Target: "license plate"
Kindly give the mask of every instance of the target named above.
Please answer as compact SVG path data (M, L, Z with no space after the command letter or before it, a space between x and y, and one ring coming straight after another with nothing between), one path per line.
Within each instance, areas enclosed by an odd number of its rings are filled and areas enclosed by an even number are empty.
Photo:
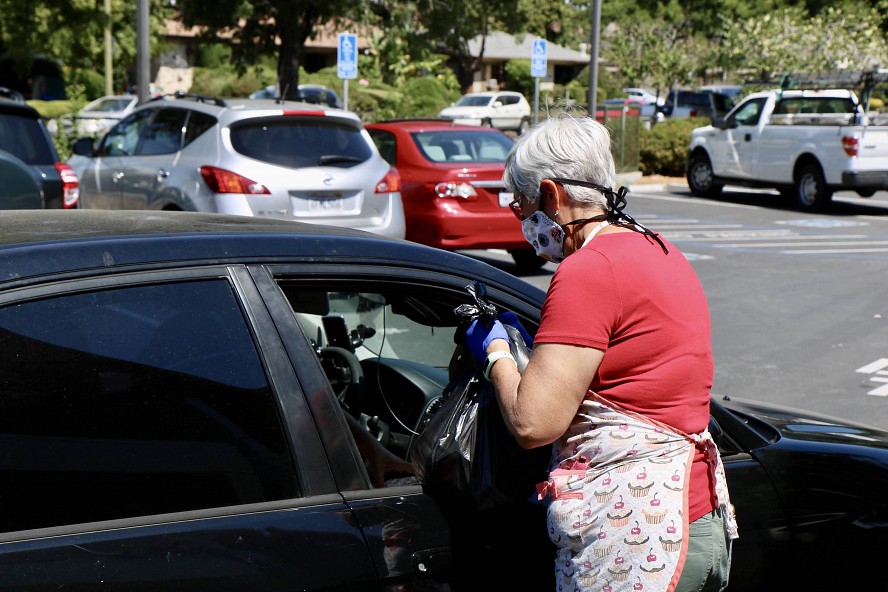
M311 199L308 201L309 211L341 211L343 208L343 198L329 198L327 199Z
M508 207L510 203L514 200L514 194L511 192L499 192L499 203L500 207Z

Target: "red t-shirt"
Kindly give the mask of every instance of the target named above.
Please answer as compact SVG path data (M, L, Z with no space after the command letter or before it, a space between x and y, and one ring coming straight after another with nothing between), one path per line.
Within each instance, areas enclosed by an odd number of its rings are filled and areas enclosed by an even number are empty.
M534 342L580 345L605 351L604 357L590 388L608 401L688 433L699 433L708 426L713 369L710 316L705 295L696 273L678 249L661 237L669 252L665 254L658 243L639 233L628 232L600 235L560 263L550 284ZM692 465L688 518L693 521L714 509L714 484L710 482L708 464L699 449Z

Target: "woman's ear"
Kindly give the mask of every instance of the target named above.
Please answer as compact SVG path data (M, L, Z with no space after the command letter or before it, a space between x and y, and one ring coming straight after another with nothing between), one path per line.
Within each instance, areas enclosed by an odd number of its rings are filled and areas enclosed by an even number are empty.
M550 179L544 179L540 185L540 200L541 198L540 210L544 210L544 205L549 205L551 212L557 213L558 209L562 206L563 200L563 189L561 185Z

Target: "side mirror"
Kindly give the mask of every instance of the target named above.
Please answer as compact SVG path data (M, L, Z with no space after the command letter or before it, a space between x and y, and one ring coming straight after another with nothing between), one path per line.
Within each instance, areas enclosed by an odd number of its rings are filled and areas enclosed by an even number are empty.
M492 108L498 108L503 106L502 102L500 101L495 101L492 106L494 107Z
M72 145L72 152L77 155L86 156L90 156L93 150L94 140L89 137L83 137L76 140Z
M711 120L711 125L718 129L725 129L728 127L723 117L712 117Z

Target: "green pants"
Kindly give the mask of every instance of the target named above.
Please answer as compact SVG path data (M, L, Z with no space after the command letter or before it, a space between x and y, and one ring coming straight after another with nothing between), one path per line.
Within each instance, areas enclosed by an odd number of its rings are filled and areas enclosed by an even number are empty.
M731 543L727 537L721 510L716 510L689 524L689 544L685 564L679 581L675 592L719 592L726 589L729 577L731 558Z

